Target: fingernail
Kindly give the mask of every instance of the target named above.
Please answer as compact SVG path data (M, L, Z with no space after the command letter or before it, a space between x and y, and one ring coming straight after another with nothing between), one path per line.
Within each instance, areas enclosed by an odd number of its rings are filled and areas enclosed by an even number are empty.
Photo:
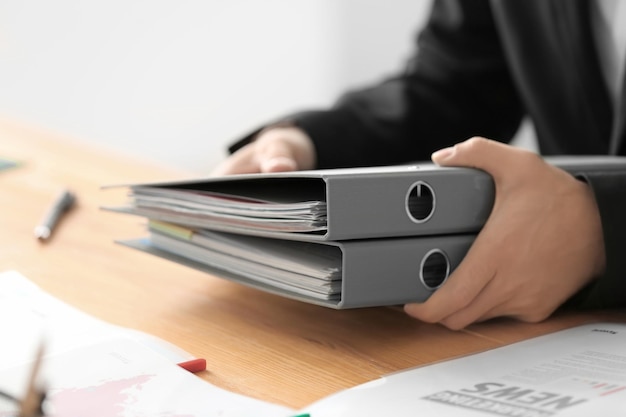
M447 147L449 148L444 148L435 152L431 155L431 159L435 162L443 161L450 158L454 153L456 148L452 147Z

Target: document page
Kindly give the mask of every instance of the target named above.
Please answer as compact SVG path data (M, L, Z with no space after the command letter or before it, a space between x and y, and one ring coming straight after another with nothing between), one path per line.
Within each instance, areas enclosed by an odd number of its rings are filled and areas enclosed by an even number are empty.
M0 391L19 399L25 394L37 349L43 340L46 354L43 359L37 383L46 390L45 415L60 417L106 417L129 416L192 417L280 417L292 414L289 408L230 392L215 386L177 365L178 361L189 359L188 354L160 339L128 329L112 325L81 312L46 293L18 272L11 271L0 274L0 332L2 339L0 346ZM0 395L0 416L15 416L18 404L10 399Z
M304 410L317 417L401 415L430 416L454 416L557 417L626 416L626 324L597 323L578 327L462 358L397 373L339 393L321 400Z

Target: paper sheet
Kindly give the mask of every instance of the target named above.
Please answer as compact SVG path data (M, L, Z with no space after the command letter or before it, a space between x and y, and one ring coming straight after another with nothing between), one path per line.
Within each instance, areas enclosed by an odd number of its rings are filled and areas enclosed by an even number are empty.
M486 416L497 417L587 417L594 416L611 417L626 416L626 324L596 323L562 331L473 355L397 373L330 396L304 409L315 417L340 417L357 416L362 417L412 415L416 416L459 417Z
M47 412L54 417L106 417L127 416L194 417L279 417L293 414L288 408L230 392L214 386L177 366L175 358L186 359L183 352L146 335L111 325L81 312L40 290L37 286L15 271L0 273L0 332L3 336L0 346L0 388L19 398L23 393L36 348L43 337L46 343L47 354L43 365L41 378L48 391ZM0 397L0 416L10 416L15 410L15 405Z

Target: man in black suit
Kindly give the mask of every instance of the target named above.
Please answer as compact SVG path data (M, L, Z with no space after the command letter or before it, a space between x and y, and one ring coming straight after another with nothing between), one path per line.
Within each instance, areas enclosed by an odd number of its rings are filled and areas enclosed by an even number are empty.
M416 318L458 329L474 322L504 315L532 322L543 320L565 303L587 308L612 308L626 305L626 255L622 253L626 239L626 172L580 172L573 176L549 165L532 152L506 145L514 136L524 116L533 121L541 154L626 155L626 86L623 82L626 20L626 2L612 0L435 0L429 20L417 39L416 52L402 74L370 88L347 93L332 109L298 113L263 128L232 146L233 154L216 169L215 174L394 164L431 158L440 165L477 167L490 173L496 181L496 201L491 216L464 260L447 281L426 303L405 305L405 311Z

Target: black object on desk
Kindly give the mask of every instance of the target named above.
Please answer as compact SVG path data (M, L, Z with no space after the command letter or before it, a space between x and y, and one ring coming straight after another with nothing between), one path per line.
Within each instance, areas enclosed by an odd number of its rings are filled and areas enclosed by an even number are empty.
M69 190L65 190L57 198L44 217L39 225L34 228L34 233L38 240L45 240L49 238L61 217L64 214L74 205L76 198L74 194Z

